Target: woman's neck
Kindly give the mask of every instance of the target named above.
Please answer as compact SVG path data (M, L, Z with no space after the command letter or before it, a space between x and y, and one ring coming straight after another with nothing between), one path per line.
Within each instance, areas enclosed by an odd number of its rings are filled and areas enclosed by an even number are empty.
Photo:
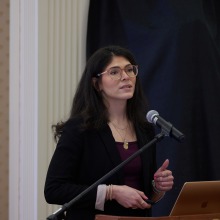
M126 109L126 103L115 103L114 105L110 105L108 109L109 113L109 121L117 125L123 125L128 124L127 114Z

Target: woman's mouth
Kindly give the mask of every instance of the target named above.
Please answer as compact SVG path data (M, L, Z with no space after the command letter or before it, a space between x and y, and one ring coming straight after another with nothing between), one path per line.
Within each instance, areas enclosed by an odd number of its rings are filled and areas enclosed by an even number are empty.
M132 86L130 84L126 84L128 85L125 85L119 88L122 89L131 88Z

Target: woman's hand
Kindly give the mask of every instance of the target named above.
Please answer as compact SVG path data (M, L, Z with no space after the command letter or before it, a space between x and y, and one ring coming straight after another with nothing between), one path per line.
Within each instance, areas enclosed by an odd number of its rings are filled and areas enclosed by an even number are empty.
M162 191L165 192L170 190L171 189L172 189L174 182L173 183L174 178L171 171L167 169L167 168L169 164L169 160L167 158L162 165L156 172L154 175L154 179L156 190Z
M137 208L142 209L150 208L152 206L144 201L148 198L142 191L140 191L125 185L121 186L117 185L113 185L112 194L112 198L114 199L120 204L126 208L130 208L137 209Z

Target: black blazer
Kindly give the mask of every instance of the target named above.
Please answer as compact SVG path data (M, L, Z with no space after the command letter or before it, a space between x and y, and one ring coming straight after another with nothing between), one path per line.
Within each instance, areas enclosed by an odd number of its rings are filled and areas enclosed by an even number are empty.
M44 192L46 201L49 203L62 205L67 203L115 167L122 162L109 126L106 124L102 129L94 130L80 131L79 127L80 121L75 119L74 120L70 120L66 123L50 163L47 174ZM103 211L96 210L95 207L97 188L96 188L83 197L76 203L68 209L66 219L71 220L84 219L89 220L93 220L96 214L104 214L124 216L150 216L150 210L128 209L124 208L115 201L107 201L105 204L105 210ZM152 146L146 150L141 154L143 181L143 190L150 199L152 190L151 181L156 170L156 147ZM153 134L135 127L139 147L141 147L153 138ZM103 183L104 184L124 185L123 168Z

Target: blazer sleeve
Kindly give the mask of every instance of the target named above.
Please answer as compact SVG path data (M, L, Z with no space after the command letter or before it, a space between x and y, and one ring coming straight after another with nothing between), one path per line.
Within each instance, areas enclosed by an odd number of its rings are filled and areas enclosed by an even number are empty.
M57 204L62 205L68 202L74 198L90 186L78 184L77 185L77 181L79 174L78 164L80 163L80 159L82 154L83 146L83 132L80 132L77 122L72 120L67 122L64 127L62 135L60 138L54 153L50 162L45 182L44 193L46 201L51 204ZM79 200L75 206L75 208L86 208L90 207L94 208L96 199L97 188L90 192L85 196Z

